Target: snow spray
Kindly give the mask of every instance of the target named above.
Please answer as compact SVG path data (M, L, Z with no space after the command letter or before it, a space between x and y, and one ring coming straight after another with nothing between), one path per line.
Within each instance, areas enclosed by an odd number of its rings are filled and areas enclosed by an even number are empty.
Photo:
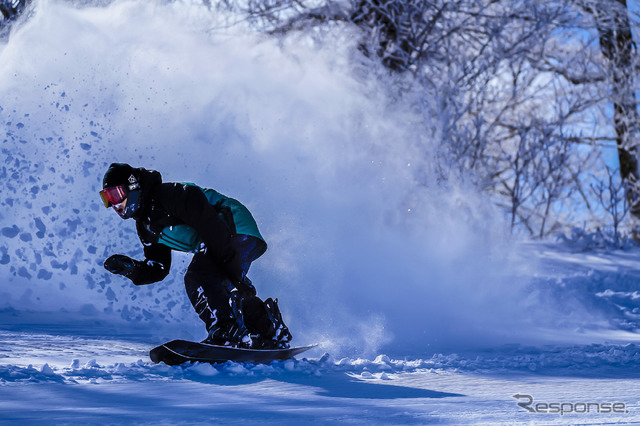
M143 254L132 222L124 222L102 206L98 195L102 174L114 160L160 171L166 181L192 181L238 199L249 207L269 245L269 251L253 265L249 274L262 297L277 297L296 344L319 342L334 354L369 354L381 351L422 354L444 347L464 347L523 339L523 326L537 319L523 307L523 265L511 261L512 248L506 241L502 218L476 190L451 178L443 185L437 172L438 134L426 132L425 119L406 102L386 96L385 82L355 70L363 66L349 29L323 44L313 45L302 36L281 42L260 37L238 26L217 31L221 15L196 2L117 1L76 6L60 1L34 2L34 12L0 44L0 122L3 127L0 232L0 292L5 308L39 310L86 310L126 321L151 322L158 328L178 323L195 335L202 327L185 297L181 279L190 257L175 253L171 275L164 282L138 289L124 278L111 276L101 267L104 259L115 252L141 258Z

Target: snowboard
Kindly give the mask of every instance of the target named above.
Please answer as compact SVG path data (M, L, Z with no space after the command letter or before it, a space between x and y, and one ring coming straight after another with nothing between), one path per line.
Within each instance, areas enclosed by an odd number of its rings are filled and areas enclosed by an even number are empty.
M262 364L289 359L316 346L312 345L285 349L254 349L234 348L226 346L219 346L203 343L181 340L170 341L151 349L149 354L151 359L154 363L158 363L163 362L168 365L177 365L188 362L223 363L229 361L243 363Z

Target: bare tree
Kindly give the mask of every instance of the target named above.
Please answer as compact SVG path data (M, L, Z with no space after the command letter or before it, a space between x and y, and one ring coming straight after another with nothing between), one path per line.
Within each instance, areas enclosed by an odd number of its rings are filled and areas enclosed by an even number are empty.
M597 27L602 54L608 61L608 75L611 86L611 101L613 105L614 114L613 118L620 166L620 174L627 188L626 194L627 200L631 206L631 213L640 219L640 186L638 164L638 148L640 144L639 121L634 83L636 46L632 37L631 25L627 8L626 0L595 0L591 1L582 1L581 5L593 16Z
M280 36L338 24L359 29L359 50L368 58L377 58L392 75L411 74L422 86L429 105L423 112L428 126L438 123L443 177L453 169L494 194L509 216L513 229L524 229L532 235L542 237L573 226L577 221L598 224L609 209L597 209L600 197L590 189L610 181L610 167L594 172L602 148L617 147L621 174L627 187L629 204L638 203L637 121L634 74L637 64L628 11L624 0L576 0L544 2L532 0L304 0L225 0L224 5L243 11L261 31ZM607 120L607 104L614 104L613 125Z
M608 217L609 220L604 222L606 227L607 222L612 228L612 233L614 240L614 244L619 245L620 241L620 228L630 208L626 198L624 181L621 179L619 171L610 167L610 166L604 163L604 167L607 173L607 180L594 180L590 187L592 194Z
M19 16L28 2L27 0L0 0L0 26L4 23L12 20Z

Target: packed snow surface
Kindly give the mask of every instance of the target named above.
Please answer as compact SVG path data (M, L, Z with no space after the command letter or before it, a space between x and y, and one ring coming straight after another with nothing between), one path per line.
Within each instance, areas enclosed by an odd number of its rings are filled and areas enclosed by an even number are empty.
M632 243L618 249L584 237L562 242L517 243L507 233L501 214L479 192L452 176L443 185L437 163L437 119L428 133L429 105L418 115L411 102L392 97L353 47L353 35L347 27L315 45L303 36L280 40L258 37L226 14L208 9L204 1L36 1L0 44L0 423L150 424L335 422L372 424L443 423L640 423L638 334L640 303L638 260L640 249ZM154 365L148 358L149 348L173 338L200 340L206 335L184 294L182 278L190 256L176 253L168 279L142 288L101 268L106 257L117 252L141 259L142 251L133 226L102 206L98 195L104 170L114 161L159 170L166 181L196 182L238 199L251 208L270 250L252 266L250 276L262 297L277 297L296 345L320 344L297 359L265 365L225 364Z

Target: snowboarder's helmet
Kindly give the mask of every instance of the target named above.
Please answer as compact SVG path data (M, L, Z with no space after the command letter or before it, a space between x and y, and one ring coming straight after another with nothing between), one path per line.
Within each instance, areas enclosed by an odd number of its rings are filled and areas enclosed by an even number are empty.
M127 202L124 210L120 215L124 220L133 217L140 207L141 203L140 195L141 191L139 180L135 173L134 169L129 165L124 163L112 163L105 174L103 180L103 189L100 194L106 207L109 207L114 204L118 204L126 198Z

